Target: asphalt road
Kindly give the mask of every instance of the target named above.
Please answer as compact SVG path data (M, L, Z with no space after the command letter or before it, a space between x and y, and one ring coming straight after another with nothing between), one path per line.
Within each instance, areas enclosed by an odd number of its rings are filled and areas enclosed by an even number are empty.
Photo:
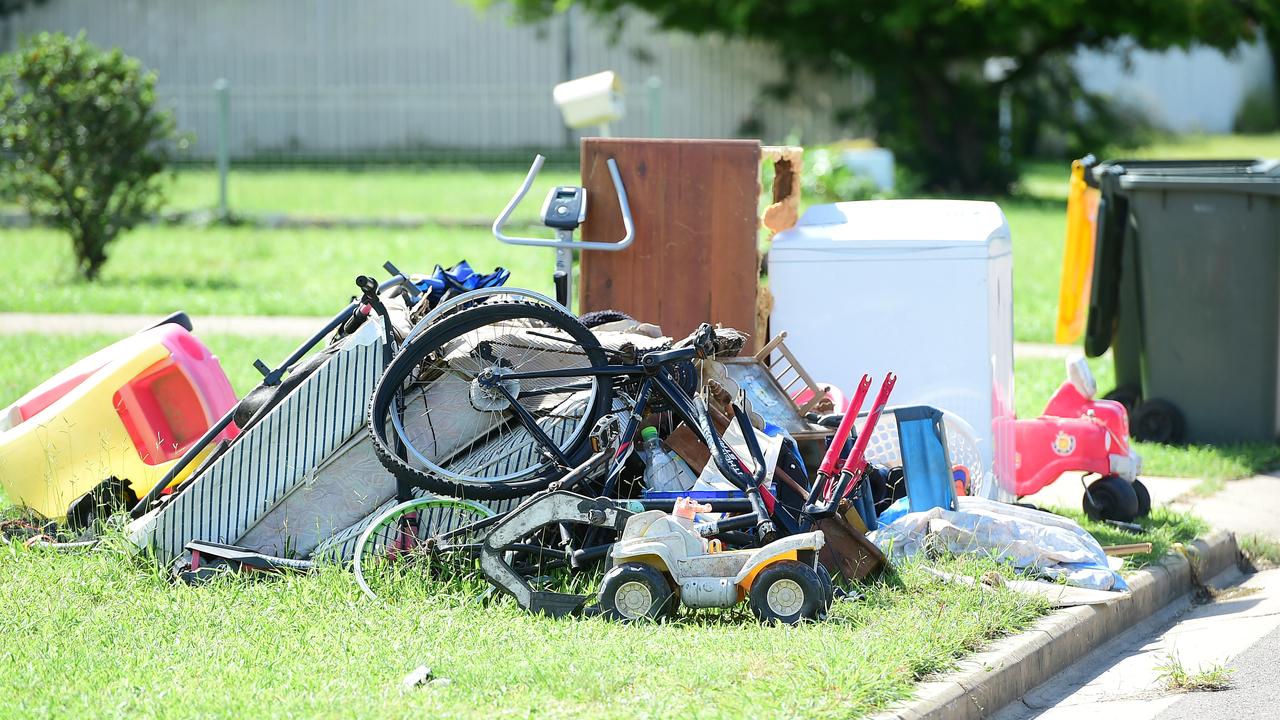
M1157 716L1157 720L1205 720L1209 718L1280 718L1280 698L1276 695L1280 687L1280 629L1276 629L1266 635L1226 665L1233 670L1232 689L1216 692L1186 694Z
M1243 577L1234 569L1215 581L1221 590L1213 602L1196 604L1184 598L1105 644L994 716L1000 720L1078 720L1101 719L1147 720L1183 718L1273 718L1280 720L1280 609L1280 570L1270 570ZM1161 667L1176 662L1191 673L1223 665L1233 670L1229 691L1186 693L1169 691Z

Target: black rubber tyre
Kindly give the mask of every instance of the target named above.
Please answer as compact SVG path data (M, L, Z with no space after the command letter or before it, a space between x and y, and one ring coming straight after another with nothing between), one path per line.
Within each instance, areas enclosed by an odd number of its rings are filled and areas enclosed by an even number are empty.
M549 461L522 470L520 476L499 481L469 476L450 476L411 464L397 454L389 439L397 435L390 421L403 385L419 365L446 343L485 326L506 321L536 321L568 335L585 356L584 376L589 368L604 367L608 362L596 337L574 317L542 304L515 302L503 302L481 305L448 316L416 337L397 353L378 382L371 399L368 425L376 454L382 464L400 481L436 494L469 499L495 500L519 497L544 489L562 473ZM584 419L576 430L559 445L572 464L580 463L589 452L589 435L594 423L610 405L611 385L607 379L596 378L594 399L583 414Z
M1104 399L1120 402L1126 409L1128 413L1132 414L1141 401L1141 391L1140 387L1129 385L1124 385L1116 388L1105 394Z
M829 612L834 600L834 585L831 574L826 567L819 562L816 567L817 574L822 588L824 599L824 613Z
M675 594L664 574L652 566L642 563L631 562L615 566L604 575L598 598L602 614L609 619L630 622L644 620L658 621L675 615L677 602Z
M621 321L634 321L634 318L623 312L616 310L599 310L583 314L579 319L587 328L594 328L604 324Z
M753 583L749 595L749 607L762 624L775 622L792 625L808 620L818 620L825 614L826 594L818 574L813 567L795 560L783 560L772 564L760 572Z
M1131 435L1137 440L1169 444L1181 444L1185 436L1185 422L1182 414L1174 404L1158 398L1142 402L1131 414L1130 423Z
M1151 512L1151 497L1149 491L1143 483L1139 480L1135 479L1132 485L1137 498L1137 512L1135 517L1145 517Z
M1131 483L1117 476L1105 476L1089 485L1082 501L1082 509L1089 518L1095 521L1108 520L1115 520L1123 522L1131 522L1138 514L1138 497Z

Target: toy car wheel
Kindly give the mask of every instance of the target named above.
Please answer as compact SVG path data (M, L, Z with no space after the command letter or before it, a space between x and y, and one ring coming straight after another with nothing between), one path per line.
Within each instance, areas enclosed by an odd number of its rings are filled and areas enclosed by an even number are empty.
M1149 491L1141 481L1135 479L1132 484L1134 490L1138 501L1136 517L1145 517L1150 513L1151 507L1151 497Z
M826 595L818 574L811 566L794 560L784 560L770 565L758 574L750 589L750 609L762 623L775 622L793 625L805 620L817 620L823 616L826 604Z
M1140 403L1131 416L1131 433L1134 438L1143 441L1173 444L1181 443L1184 439L1185 423L1183 416L1176 406L1166 400L1154 399Z
M674 592L664 575L654 567L641 563L626 563L612 568L605 574L599 594L599 604L604 615L610 619L626 621L635 621L643 619L657 620L674 615L676 605Z
M1094 521L1111 520L1130 522L1138 515L1139 499L1132 483L1113 475L1103 477L1088 486L1082 502L1082 507L1086 515Z
M829 611L834 601L834 585L831 574L820 561L816 567L816 571L822 588L824 601L824 611Z

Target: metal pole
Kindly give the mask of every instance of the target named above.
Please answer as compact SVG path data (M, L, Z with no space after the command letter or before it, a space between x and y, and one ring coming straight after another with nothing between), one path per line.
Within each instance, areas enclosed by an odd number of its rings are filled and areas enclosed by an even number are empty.
M646 100L649 137L659 137L663 135L661 106L662 82L658 76L652 75L646 80Z
M218 177L218 217L225 220L229 215L228 188L229 163L230 115L229 82L224 78L219 78L214 84L217 109L217 135L216 158Z
M574 67L575 63L574 52L574 9L571 4L563 13L563 54L562 81L568 81L574 78ZM564 133L565 147L572 148L574 144L574 131L570 128L565 126Z
M999 148L1000 160L1003 165L1008 166L1012 164L1012 148L1013 144L1012 133L1012 90L1007 83L1001 86L999 97Z

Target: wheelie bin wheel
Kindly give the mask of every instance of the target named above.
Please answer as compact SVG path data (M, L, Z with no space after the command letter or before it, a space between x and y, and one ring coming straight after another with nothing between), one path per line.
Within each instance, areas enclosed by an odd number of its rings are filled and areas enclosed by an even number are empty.
M1152 399L1143 402L1132 412L1130 426L1131 434L1137 440L1169 444L1178 444L1184 440L1185 424L1183 416L1176 406L1166 400Z
M1141 388L1131 385L1124 385L1116 388L1104 395L1104 399L1120 402L1125 408L1128 413L1132 414L1141 401Z

